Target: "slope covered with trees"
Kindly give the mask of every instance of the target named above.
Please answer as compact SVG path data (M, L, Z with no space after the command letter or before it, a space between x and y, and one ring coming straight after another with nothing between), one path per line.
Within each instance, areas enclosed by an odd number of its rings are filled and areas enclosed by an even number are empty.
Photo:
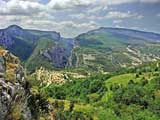
M138 67L131 68L110 74L102 74L92 75L88 77L79 79L75 79L71 77L68 78L64 84L50 84L49 86L38 81L34 78L30 78L29 82L31 83L32 87L32 95L30 103L31 107L34 112L32 112L35 117L43 119L48 119L53 118L56 120L60 119L65 120L73 120L77 119L84 120L108 120L106 119L113 120L137 120L141 119L146 120L156 120L160 119L160 87L160 69L159 67L160 63L156 62L157 63L150 63L149 65L145 65ZM43 100L38 102L41 103L36 104L32 101L37 101L37 99ZM37 111L34 111L36 107Z

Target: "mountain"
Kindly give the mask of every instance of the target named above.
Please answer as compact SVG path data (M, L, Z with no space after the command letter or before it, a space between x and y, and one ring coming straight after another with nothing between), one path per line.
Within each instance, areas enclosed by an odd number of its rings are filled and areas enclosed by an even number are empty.
M102 120L107 120L108 118L112 120L133 120L131 119L140 120L159 120L160 118L160 61L158 61L159 49L159 40L152 36L147 39L142 39L143 35L137 35L133 38L132 32L134 30L127 30L127 37L123 35L120 37L113 35L105 28L101 29L95 30L80 35L74 39L68 38L68 39L60 37L60 40L54 40L46 37L31 41L35 44L34 49L29 57L25 62L25 65L28 65L29 70L40 66L53 67L73 67L73 70L79 69L87 71L88 70L103 70L106 66L106 71L112 70L113 72L106 74L92 72L81 77L74 77L76 72L60 71L49 70L45 68L37 69L35 73L30 74L21 66L19 58L15 56L8 51L0 47L0 120L49 120L53 119L58 120ZM136 64L140 66L130 67L134 61L132 59L130 64L127 58L125 62L116 56L115 60L120 60L126 64L125 69L121 69L122 65L116 68L112 67L113 63L109 69L109 60L105 59L110 55L117 55L117 53L123 57L128 53L131 56L137 57L138 54L149 56L150 54L154 54L150 60L156 62L149 62L148 58L141 62ZM3 47L9 48L11 45L4 41ZM117 29L112 29L112 33L116 34ZM99 60L103 60L105 64L98 61ZM139 56L140 61L144 56ZM18 27L18 29L23 31L25 30ZM114 65L118 65L115 61ZM78 72L76 76L80 75ZM149 51L146 47L150 48ZM143 63L147 64L139 65ZM11 40L14 41L13 37Z
M16 55L20 57L23 60L25 60L29 58L29 57L32 53L37 43L36 44L37 40L38 40L43 37L46 37L50 39L59 40L60 35L58 33L54 32L44 32L33 30L27 30L15 25L12 25L5 29L0 30L0 44L4 46Z
M123 67L138 65L148 62L155 61L160 59L160 35L158 34L152 33L133 30L118 28L101 28L99 29L90 31L86 33L80 35L75 38L77 45L74 50L73 55L76 60L75 60L74 64L78 67L83 67L86 69L97 69L107 71L113 71Z
M63 38L59 33L52 31L43 31L27 29L24 29L16 25L12 25L5 29L0 29L0 45L2 45L11 52L19 57L23 62L25 66L29 71L33 71L37 68L39 68L42 66L49 69L62 69L66 68L72 70L72 69L77 70L81 70L102 71L109 72L117 70L124 67L131 66L139 65L148 62L156 61L160 59L160 34L153 33L121 28L104 28L104 27L81 34L74 38Z
M70 52L73 47L74 41L71 39L62 38L59 33L52 31L44 31L34 30L24 29L16 25L12 25L5 29L0 30L0 45L2 45L3 46L14 54L18 56L24 62L25 62L26 67L30 70L35 70L35 66L38 67L42 66L41 65L48 68L48 67L53 68L53 67L64 68L67 62L69 55L70 57Z

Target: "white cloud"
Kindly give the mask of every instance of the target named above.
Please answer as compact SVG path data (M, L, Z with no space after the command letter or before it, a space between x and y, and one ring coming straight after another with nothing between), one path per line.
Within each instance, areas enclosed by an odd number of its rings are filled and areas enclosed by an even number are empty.
M50 8L59 10L57 9L67 9L76 7L81 6L85 6L94 5L98 6L101 5L99 6L106 5L104 6L112 5L116 5L128 3L138 2L143 3L155 3L160 2L160 0L52 0L46 5ZM95 8L95 12L96 10L98 8Z
M26 27L38 29L51 30L61 31L65 36L71 36L69 35L74 36L77 34L99 27L98 23L102 21L108 24L107 20L111 21L109 23L117 24L122 23L123 20L131 18L136 19L142 19L144 15L140 15L137 13L127 12L113 11L114 9L111 12L112 5L118 5L126 3L131 3L135 2L148 3L148 4L153 3L160 2L160 0L51 0L47 4L43 4L39 1L41 0L0 0L0 23L1 23L0 27L2 27L13 24L17 24Z
M78 14L74 14L70 15L71 18L82 19L86 18L86 15L82 13Z
M37 29L38 28L42 30L52 30L50 31L54 30L52 29L53 27L55 31L60 32L61 32L63 36L67 37L70 36L70 37L73 36L77 36L75 35L79 34L83 32L86 32L90 30L95 29L99 27L99 25L98 25L94 22L92 21L81 23L76 22L72 21L58 21L42 20L34 20L34 21L29 19L25 21L26 22L22 24L24 25L22 26L34 29ZM65 32L68 31L70 32ZM42 26L39 26L40 25Z
M113 20L114 25L115 24L118 24L123 22L123 20Z
M119 18L127 18L132 17L132 14L128 13L130 12L126 13L117 11L110 11L106 16L106 18L110 19Z
M93 14L89 15L91 14L79 13L81 14L74 14L68 15L73 19L79 20L80 19L85 20L83 19L88 20L96 20L94 21L99 20L105 19L105 16L101 16Z
M38 2L25 0L26 1L22 0L11 0L7 2L5 2L1 0L0 1L0 14L3 15L26 15L33 14L37 13L41 11L44 11L45 7L45 6L39 3Z
M94 6L87 11L89 14L92 13L90 14L100 12L108 9L108 7L104 5L100 5L98 6Z
M116 5L128 3L138 2L141 3L155 3L160 2L160 0L102 0L104 4L105 3L108 5Z
M51 0L48 4L49 7L55 9L63 9L72 8L78 6L87 6L93 4L99 0Z
M158 3L159 2L160 4L160 0L140 0L140 2L149 3Z
M117 19L118 18L119 19L132 18L140 19L144 17L143 16L136 13L131 13L130 11L126 12L115 11L112 11L108 12L108 13L105 17L105 18L110 19Z
M49 0L51 1L47 4L43 4L39 3L39 0L10 0L7 2L3 0L0 0L0 14L32 14L36 13L40 11L46 11L44 10L51 11L54 9L58 10L59 9L69 9L82 6L95 6L88 10L89 13L89 11L93 13L98 11L102 9L107 9L107 6L110 5L114 5L126 3L138 2L153 3L160 2L160 0Z
M115 5L122 4L126 3L135 2L135 0L104 0L102 1L108 5Z

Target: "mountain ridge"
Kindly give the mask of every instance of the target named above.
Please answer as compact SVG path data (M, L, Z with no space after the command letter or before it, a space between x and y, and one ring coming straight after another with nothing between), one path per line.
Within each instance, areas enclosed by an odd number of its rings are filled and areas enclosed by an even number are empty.
M83 32L86 33L91 32L96 30L105 29L110 29L125 30L129 30L137 32L149 33L153 34L160 35L160 33L151 31L147 31L134 29L127 28L115 27L99 27L99 28L87 31L88 32ZM35 31L44 32L54 32L59 33L61 32L57 32L53 30L42 30L31 28L24 28L18 25L14 24L12 25L11 25L5 28L0 28L0 31L3 30L11 28L17 28L25 30ZM74 38L78 36L78 35L74 37L63 37L66 38ZM79 35L83 34L84 33L80 33Z
M37 67L38 66L48 67L48 65L52 66L51 68L55 69L59 69L71 68L76 69L80 67L83 69L92 69L93 66L96 66L96 72L97 68L103 70L111 71L116 69L130 65L137 65L146 62L158 60L160 57L158 54L159 52L159 48L160 34L122 28L115 28L103 27L83 33L74 38L65 38L60 35L60 33L53 31L45 31L29 29L24 29L16 25L12 25L4 29L0 29L0 45L4 46L14 54L18 56L25 64L27 63L26 67L33 65L38 63ZM31 70L30 66L31 71L36 69L35 65ZM36 51L36 54L32 54ZM114 58L118 58L117 60Z
M153 37L153 40L155 40L160 41L160 36L159 38L160 34L158 33L146 31L137 30L133 29L123 28L118 28L114 27L116 28L110 27L100 27L100 28L89 31L86 33L90 33L98 31L103 31L112 32L110 33L115 32L121 32L118 34L124 34L124 32L130 32L131 33L132 32L136 34L139 33L147 35L150 34L148 35L153 35L148 37ZM158 37L158 40L157 39Z

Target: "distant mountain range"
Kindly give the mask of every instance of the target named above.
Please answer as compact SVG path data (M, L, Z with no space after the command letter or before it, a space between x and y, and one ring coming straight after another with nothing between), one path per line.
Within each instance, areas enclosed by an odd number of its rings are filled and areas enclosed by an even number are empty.
M142 64L148 62L160 60L160 34L153 33L149 32L145 32L134 30L118 28L101 28L94 30L81 34L74 38L65 38L61 37L60 33L52 31L42 31L36 30L24 29L16 25L12 25L5 29L0 29L0 45L3 46L21 59L28 70L33 71L38 67L42 66L51 69L62 69L66 68L69 69L77 69L97 71L104 71L108 72L116 70L123 67L132 66Z

